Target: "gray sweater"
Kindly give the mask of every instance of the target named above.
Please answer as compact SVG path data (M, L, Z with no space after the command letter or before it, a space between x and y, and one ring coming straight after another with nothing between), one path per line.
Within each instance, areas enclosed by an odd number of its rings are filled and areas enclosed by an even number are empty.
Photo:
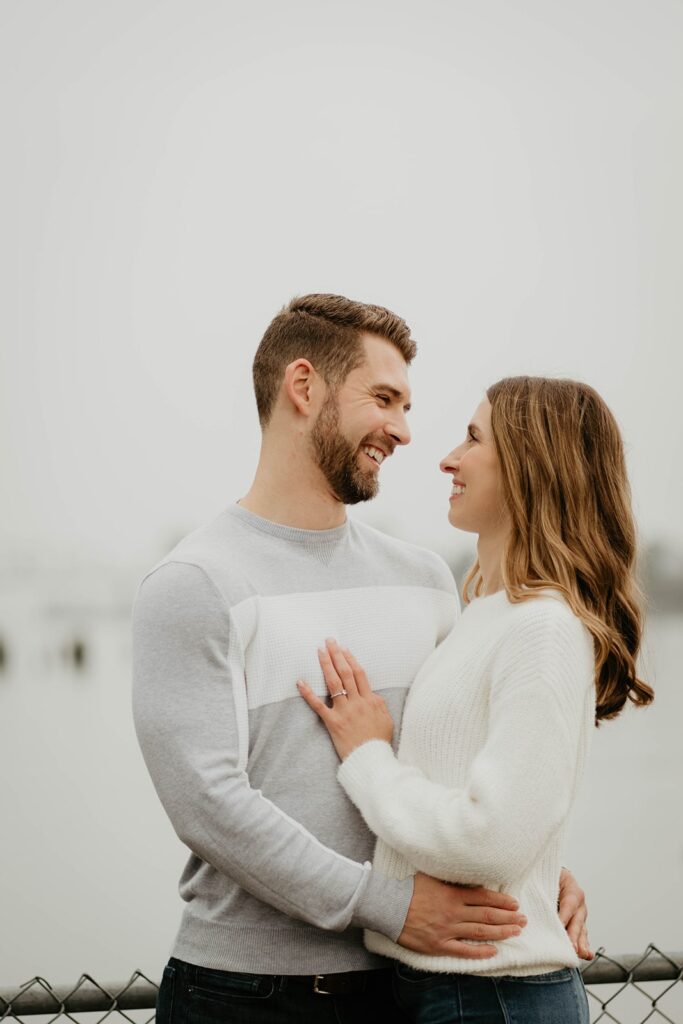
M178 835L191 852L179 885L185 908L172 955L203 967L264 973L307 974L375 967L383 962L362 946L362 927L397 938L402 929L412 893L412 879L388 879L370 865L375 840L335 779L339 760L322 725L298 694L294 683L302 677L322 696L326 691L316 652L329 635L350 648L366 669L372 686L384 695L398 726L406 693L421 664L454 625L458 606L452 576L439 557L351 520L335 530L311 531L280 526L233 505L208 525L187 536L142 582L134 609L134 715L139 741L157 792Z

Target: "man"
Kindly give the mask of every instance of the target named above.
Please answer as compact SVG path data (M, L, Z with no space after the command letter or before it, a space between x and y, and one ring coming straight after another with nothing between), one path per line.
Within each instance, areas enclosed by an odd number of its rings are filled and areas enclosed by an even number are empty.
M414 950L480 958L494 953L490 943L518 934L525 921L515 901L503 894L450 886L422 875L396 882L370 868L374 839L336 782L337 759L323 729L296 692L296 681L304 677L326 693L315 652L328 635L351 647L398 722L407 689L424 659L448 632L458 611L452 576L439 557L347 519L345 507L376 495L381 463L410 438L406 415L410 407L407 368L416 351L406 323L390 311L331 295L310 295L292 301L270 324L254 358L254 383L263 439L255 480L247 495L210 524L187 537L142 582L134 613L134 704L139 741L157 790L178 835L192 851L179 887L186 904L173 955L165 971L158 1006L160 1024L181 1020L188 1011L222 1021L369 1021L402 1019L392 1004L386 963L363 949L361 928L370 927ZM563 915L577 944L585 921L584 895L566 874Z

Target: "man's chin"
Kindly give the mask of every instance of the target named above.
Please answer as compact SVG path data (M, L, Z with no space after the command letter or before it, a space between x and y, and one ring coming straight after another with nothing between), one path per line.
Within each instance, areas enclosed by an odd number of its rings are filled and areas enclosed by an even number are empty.
M339 501L346 505L353 505L365 502L373 499L378 494L379 488L379 480L374 476L368 479L367 477L360 481L354 482L336 490L335 495Z
M353 505L363 503L374 499L377 495L379 488L377 488L371 493L366 491L361 494L356 493L355 495L349 497L344 503L348 505Z

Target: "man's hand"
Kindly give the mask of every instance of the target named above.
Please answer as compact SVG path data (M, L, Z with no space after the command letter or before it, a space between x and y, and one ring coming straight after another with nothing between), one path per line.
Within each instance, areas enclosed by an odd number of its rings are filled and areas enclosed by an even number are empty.
M586 926L588 912L584 892L579 886L572 874L564 867L561 872L558 904L559 916L579 957L588 960L592 960L594 955L590 948Z
M514 898L504 893L494 892L481 887L469 888L442 882L419 872L415 877L414 893L403 930L398 940L399 944L411 950L432 955L445 955L473 959L486 959L496 955L497 948L487 943L504 940L520 934L527 918L518 912L518 903Z

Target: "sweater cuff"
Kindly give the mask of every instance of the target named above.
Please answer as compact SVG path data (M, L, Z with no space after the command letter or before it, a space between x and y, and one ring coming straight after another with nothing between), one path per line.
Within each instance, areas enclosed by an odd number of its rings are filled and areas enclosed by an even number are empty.
M400 880L386 877L372 868L366 888L356 906L353 923L384 935L396 942L404 926L414 889L414 876ZM395 762L393 751L389 743L381 740L370 740L357 748L343 761L338 770L338 780L355 803L355 794L367 793L367 781L373 777L374 767L386 761Z
M396 943L404 927L414 890L414 876L399 880L386 877L373 868L369 873L368 882L355 907L352 922L355 926L379 932Z
M371 795L370 786L380 778L383 772L391 771L397 764L393 749L388 742L374 738L362 744L346 757L338 769L337 778L349 797L362 813Z

